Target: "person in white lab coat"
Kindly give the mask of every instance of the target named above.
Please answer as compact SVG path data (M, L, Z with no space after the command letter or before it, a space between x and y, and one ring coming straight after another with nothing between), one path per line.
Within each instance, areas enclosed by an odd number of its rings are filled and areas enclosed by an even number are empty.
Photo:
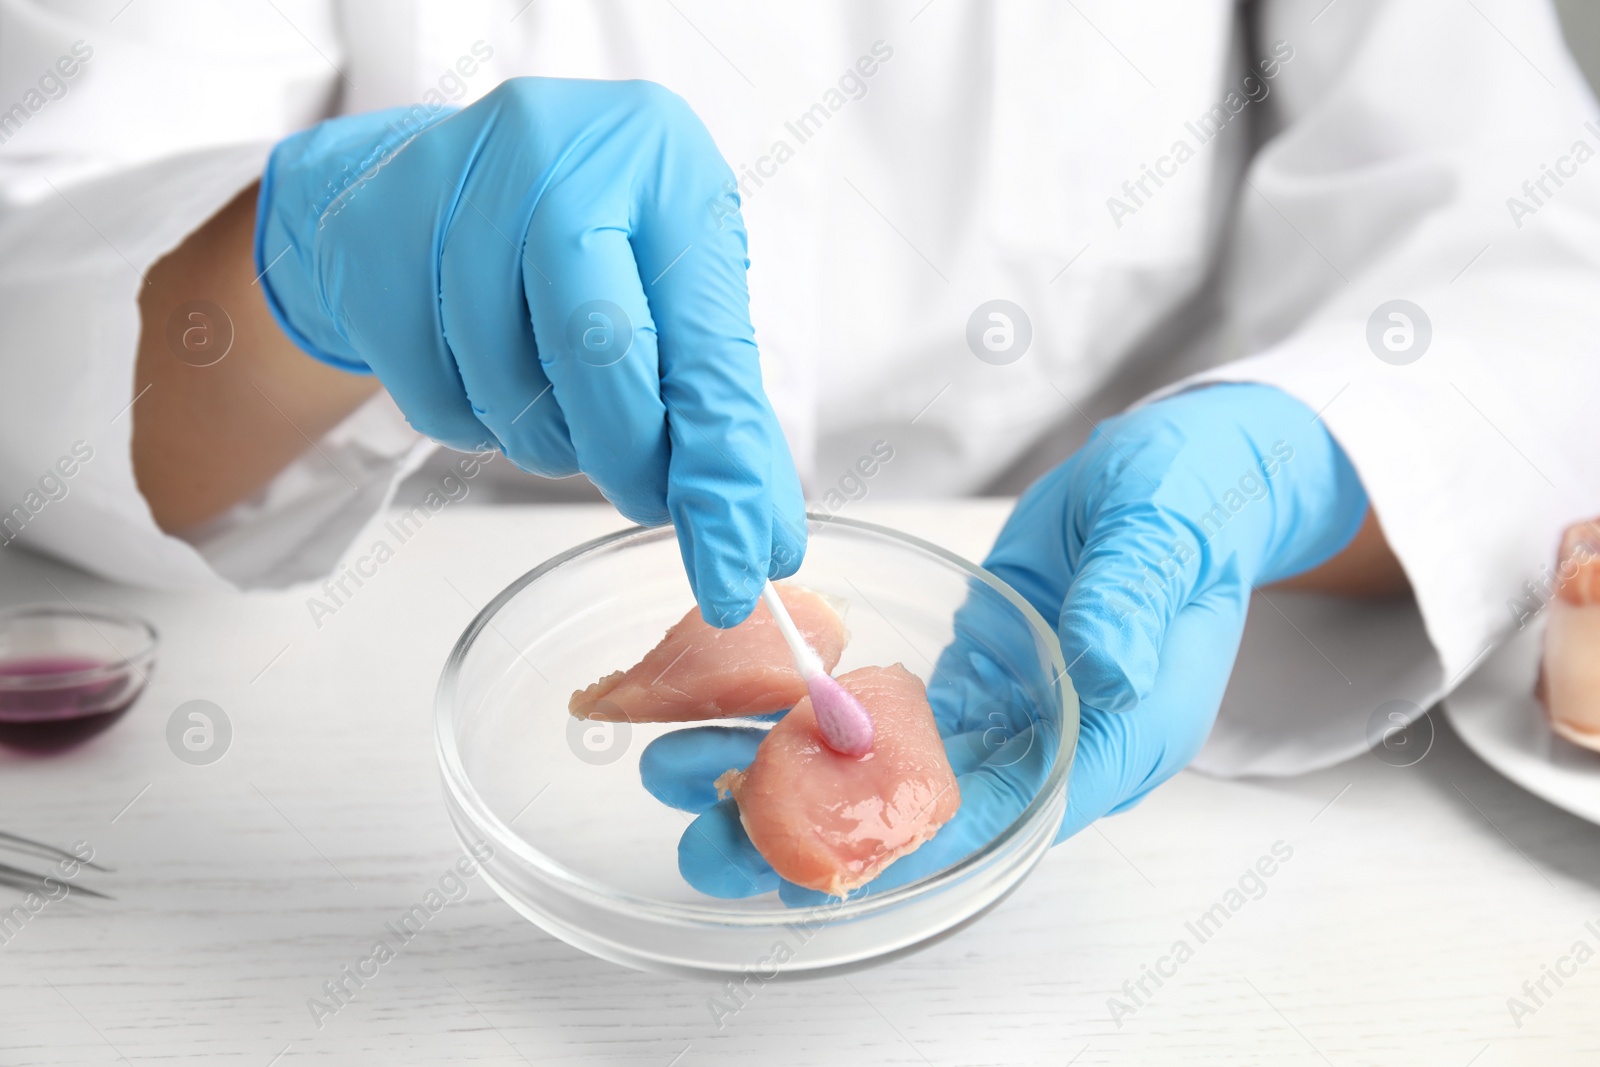
M802 554L801 486L827 501L870 476L879 495L955 495L1053 467L1026 496L989 562L1057 625L1086 712L1067 831L1133 800L1190 761L1215 773L1296 773L1361 751L1374 710L1394 699L1425 709L1540 605L1531 599L1564 524L1600 510L1595 436L1587 432L1600 312L1600 125L1547 3L1386 0L1048 4L775 5L756 12L696 4L418 3L399 15L377 0L305 0L239 8L178 0L3 1L0 14L0 495L7 540L34 546L118 580L177 587L282 585L322 575L434 444L501 450L521 468L556 476L583 470L632 519L675 523L705 613L727 625L754 604L753 576L789 574ZM1315 592L1398 594L1389 600L1281 599L1257 587L1287 579ZM1093 410L1144 397L1074 454Z

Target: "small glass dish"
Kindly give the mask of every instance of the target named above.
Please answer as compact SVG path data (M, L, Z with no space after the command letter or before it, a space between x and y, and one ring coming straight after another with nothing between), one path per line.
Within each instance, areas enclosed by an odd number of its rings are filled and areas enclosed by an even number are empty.
M1010 587L980 568L920 539L855 520L812 515L806 559L794 582L850 601L846 622L851 637L837 671L900 662L926 682L957 630L997 663L1049 751L1041 785L1019 817L984 846L949 866L902 886L813 907L788 907L774 893L738 900L708 898L687 885L677 869L677 844L691 816L660 804L640 783L639 756L649 742L669 731L702 724L604 724L573 719L566 708L573 691L637 661L693 603L672 528L630 529L580 545L520 577L488 604L464 631L446 663L436 695L436 734L449 814L462 845L481 858L485 881L519 913L558 938L601 958L639 969L715 979L752 971L767 980L852 970L914 951L977 919L1018 886L1052 843L1065 810L1065 788L1078 736L1078 706L1052 628Z
M106 610L36 605L0 611L0 744L22 749L47 750L74 744L110 726L137 699L149 679L159 638L152 624L129 614Z

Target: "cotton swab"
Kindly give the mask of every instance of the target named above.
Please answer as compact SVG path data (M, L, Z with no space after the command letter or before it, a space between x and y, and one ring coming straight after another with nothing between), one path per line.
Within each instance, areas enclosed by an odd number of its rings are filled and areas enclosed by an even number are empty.
M798 670L806 684L821 735L827 747L843 755L860 756L871 751L874 739L874 729L871 717L857 699L828 674L819 658L802 637L770 579L763 588L761 595L791 650Z

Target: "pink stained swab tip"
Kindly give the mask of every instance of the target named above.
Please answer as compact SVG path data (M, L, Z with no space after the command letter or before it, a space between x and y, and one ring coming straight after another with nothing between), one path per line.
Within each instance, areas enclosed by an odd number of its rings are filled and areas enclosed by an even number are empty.
M806 684L822 739L830 749L847 756L861 756L871 751L874 739L874 728L871 716L856 698L827 673L820 659L800 634L770 579L764 586L761 594L791 650L798 670Z
M862 756L871 751L874 740L874 726L869 714L858 700L832 677L823 673L806 679L809 693L821 736L828 747L841 754L849 756Z

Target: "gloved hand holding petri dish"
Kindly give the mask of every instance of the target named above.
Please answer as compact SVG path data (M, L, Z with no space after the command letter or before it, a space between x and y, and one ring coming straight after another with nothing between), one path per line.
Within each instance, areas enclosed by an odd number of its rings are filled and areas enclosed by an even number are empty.
M702 975L735 974L765 958L782 973L819 973L865 965L930 941L996 904L1048 850L1061 823L1078 710L1051 628L1016 593L969 563L905 534L844 519L812 517L806 563L775 590L822 663L874 718L873 747L861 756L834 752L822 739L802 675L766 606L732 629L713 629L695 613L669 530L631 530L579 547L525 576L489 605L456 647L439 687L438 732L452 818L463 843L488 842L494 853L484 869L508 901L543 928L593 953L636 967ZM954 683L938 674L952 641L986 676Z

